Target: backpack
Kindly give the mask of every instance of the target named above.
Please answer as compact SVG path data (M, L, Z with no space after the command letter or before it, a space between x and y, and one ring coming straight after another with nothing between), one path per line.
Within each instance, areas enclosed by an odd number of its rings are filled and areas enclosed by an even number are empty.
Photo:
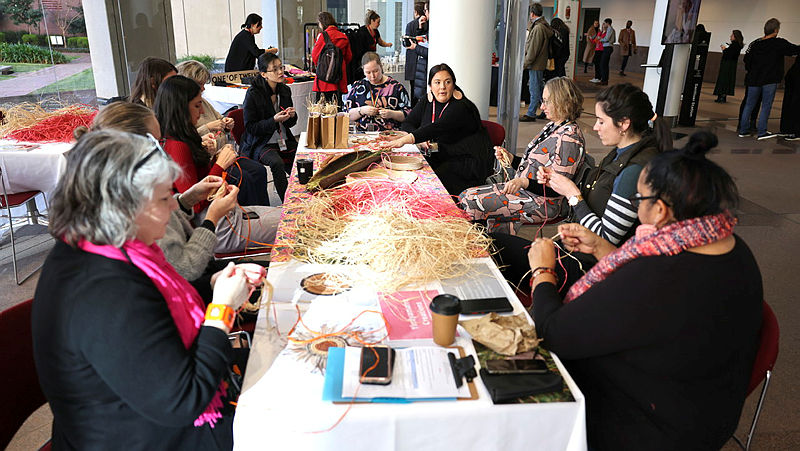
M343 59L341 50L333 43L326 31L322 31L325 42L320 54L317 65L316 72L317 78L324 82L336 84L341 80L343 75L342 70L342 63Z

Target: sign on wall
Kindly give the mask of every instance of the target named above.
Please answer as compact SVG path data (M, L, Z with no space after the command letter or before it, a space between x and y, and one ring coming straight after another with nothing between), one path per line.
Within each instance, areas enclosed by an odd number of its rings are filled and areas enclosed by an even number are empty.
M255 76L259 76L261 72L254 70L248 71L242 71L228 72L212 74L212 78L211 83L215 85L219 83L243 84L242 78L251 78Z

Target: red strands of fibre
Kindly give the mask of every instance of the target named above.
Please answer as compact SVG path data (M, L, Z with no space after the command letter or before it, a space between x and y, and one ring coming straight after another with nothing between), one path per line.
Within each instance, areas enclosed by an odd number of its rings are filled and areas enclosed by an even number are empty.
M73 138L73 130L79 126L84 126L89 127L98 111L93 111L88 113L81 113L67 112L46 118L29 127L16 130L7 134L5 138L28 142L70 142Z
M416 219L430 219L444 217L468 218L465 212L456 206L453 201L437 193L417 189L413 186L402 182L369 180L369 182L362 181L346 184L330 193L334 208L338 215L345 216L351 214L368 214L377 207L388 207L396 211L404 211Z

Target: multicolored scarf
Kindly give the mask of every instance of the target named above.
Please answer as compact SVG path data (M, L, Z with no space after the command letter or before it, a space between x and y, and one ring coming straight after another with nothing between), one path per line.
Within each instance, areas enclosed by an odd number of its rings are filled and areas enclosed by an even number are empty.
M150 278L166 301L168 308L185 347L189 349L195 340L204 321L204 303L195 288L168 263L162 251L157 244L148 245L137 239L126 242L121 249L110 245L96 245L85 240L79 242L78 247L85 251L113 259L127 262L126 254L130 257L130 261ZM219 412L223 405L221 397L225 392L221 384L207 408L194 422L194 426L201 426L208 422L212 428L217 420L222 416Z
M737 221L728 210L720 214L689 219L669 224L651 233L639 234L629 240L621 247L600 260L595 266L571 287L564 300L565 304L574 300L590 289L592 285L601 282L620 267L634 259L641 257L661 255L675 255L688 249L709 244L730 236Z

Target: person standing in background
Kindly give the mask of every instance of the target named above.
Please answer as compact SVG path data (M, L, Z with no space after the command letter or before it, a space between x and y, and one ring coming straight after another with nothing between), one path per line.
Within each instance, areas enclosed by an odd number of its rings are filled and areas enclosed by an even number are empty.
M426 95L428 83L428 41L425 39L419 43L413 39L408 49L415 51L417 57L413 79L412 95L418 100ZM430 17L429 8L429 3L425 1L424 8L424 14L425 20L420 22L425 24L424 34L428 34Z
M619 43L622 57L622 62L619 75L626 76L625 71L630 54L637 54L638 49L637 49L635 32L632 28L632 21L628 19L625 29L621 30L619 37Z
M259 49L255 42L255 35L260 33L263 27L262 22L262 17L254 13L250 13L247 17L244 24L240 25L242 29L233 40L229 49L225 64L225 72L230 72L250 70L254 69L256 58L265 52L273 53L277 53L278 48Z
M531 22L528 28L528 34L525 45L525 54L523 66L529 73L530 104L526 113L520 118L520 122L534 122L536 118L536 111L542 102L543 82L543 74L547 66L547 61L549 57L549 42L554 32L543 17L543 6L537 2L530 6L530 16Z
M790 141L800 140L800 57L796 57L794 63L786 74L785 78L783 103L781 113L780 131L785 140Z
M730 37L731 41L729 46L721 45L722 55L718 76L713 94L717 96L716 103L726 103L726 99L727 95L734 95L736 73L739 55L743 47L743 36L740 30L733 30Z
M381 17L374 10L368 9L365 15L365 24L357 30L351 46L353 53L351 63L353 77L350 81L364 79L364 73L361 66L361 59L366 52L377 52L377 46L386 47L392 47L393 43L387 43L382 39L378 28L381 22Z
M347 67L352 58L352 51L348 38L337 28L337 24L333 16L330 12L325 11L318 13L318 25L321 31L312 50L312 60L315 66L319 63L320 56L325 45L326 45L325 34L327 34L331 42L340 49L342 62L341 73L341 78L335 83L322 81L319 77L315 78L312 91L316 93L316 102L324 97L327 102L339 105L343 105L341 94L347 92Z
M403 39L403 41L406 52L404 79L409 82L409 90L412 106L416 104L416 97L414 92L415 80L414 82L417 59L416 43L413 39L417 36L426 35L428 27L427 22L427 17L425 14L425 8L423 3L414 3L414 19L407 24L405 30L405 35L412 39ZM410 47L413 43L414 48Z
M566 76L565 67L567 61L570 55L569 41L570 37L570 31L568 26L560 18L556 17L551 20L551 27L554 33L551 42L550 49L554 53L549 57L554 59L554 71L545 71L544 77L545 81L558 77ZM544 112L536 118L546 119Z
M595 45L594 40L597 36L599 25L599 21L595 20L591 26L587 30L584 34L585 43L585 47L582 60L584 64L584 73L587 73L588 68L589 64L593 63L595 52Z
M609 68L610 59L614 49L614 43L616 40L616 33L612 26L612 18L606 18L603 23L603 27L605 34L601 39L603 50L600 59L600 68L601 70L600 85L608 85L609 75L610 75Z

